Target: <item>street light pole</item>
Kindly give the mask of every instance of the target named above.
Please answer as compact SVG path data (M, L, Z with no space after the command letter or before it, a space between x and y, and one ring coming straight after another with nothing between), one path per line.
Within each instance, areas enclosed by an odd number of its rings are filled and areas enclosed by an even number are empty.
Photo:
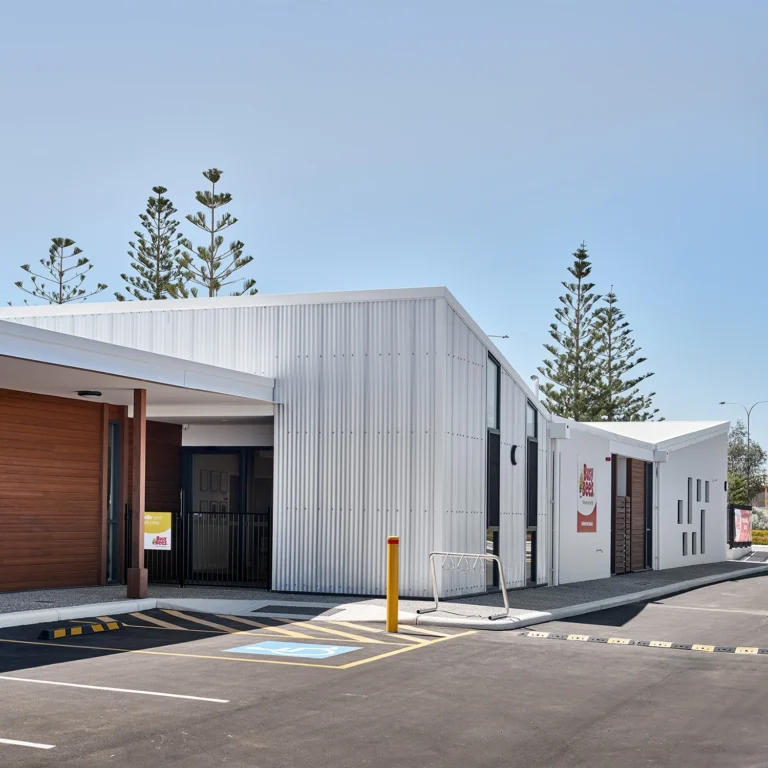
M735 405L743 408L747 416L747 452L746 456L747 472L747 502L749 506L751 506L752 496L750 495L751 475L751 453L750 449L751 445L750 436L750 421L751 413L755 406L768 402L768 401L758 401L754 403L748 408L744 405L740 403L721 401L719 405Z

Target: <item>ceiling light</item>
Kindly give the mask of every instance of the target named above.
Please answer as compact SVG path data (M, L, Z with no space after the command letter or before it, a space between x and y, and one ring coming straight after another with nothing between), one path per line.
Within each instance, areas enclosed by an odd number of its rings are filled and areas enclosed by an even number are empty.
M77 392L78 396L85 398L98 398L102 396L102 394L100 391L88 390L82 390Z

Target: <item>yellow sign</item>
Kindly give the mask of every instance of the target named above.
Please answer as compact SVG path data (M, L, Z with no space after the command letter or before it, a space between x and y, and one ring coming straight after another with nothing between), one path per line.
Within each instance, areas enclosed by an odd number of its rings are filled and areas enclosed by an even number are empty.
M144 517L144 548L152 550L171 550L172 513L168 512L145 512Z

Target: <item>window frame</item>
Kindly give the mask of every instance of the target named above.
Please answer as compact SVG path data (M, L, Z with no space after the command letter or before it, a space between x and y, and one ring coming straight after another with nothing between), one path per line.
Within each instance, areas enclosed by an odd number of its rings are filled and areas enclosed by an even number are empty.
M489 351L488 356L486 375L486 429L500 431L500 401L501 379L501 365ZM491 365L495 368L495 394L494 415L495 417L494 424L489 424L488 403L488 384L490 380Z

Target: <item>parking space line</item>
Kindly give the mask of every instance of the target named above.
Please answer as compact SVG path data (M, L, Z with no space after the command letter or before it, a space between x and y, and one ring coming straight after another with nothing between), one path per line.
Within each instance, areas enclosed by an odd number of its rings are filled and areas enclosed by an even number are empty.
M16 677L0 675L0 680L4 680L45 685L67 687L90 690L153 696L169 698L190 700L224 704L229 703L229 700L180 694L113 687L97 686L92 685Z
M193 622L198 624L216 629L224 633L236 634L241 633L241 630L229 627L228 626L197 617L186 614L179 611L168 609L162 609L163 612L180 619Z
M24 741L10 739L0 738L0 744L27 747L45 750L55 749L55 745L44 744Z
M289 637L301 639L317 639L309 635L303 634L299 632L281 627L277 627L241 617L229 615L218 615L218 618L222 618L241 623L247 626L264 629Z
M183 630L183 627L171 623L145 614L137 612L129 614L135 618L148 622L163 628L173 630Z
M313 663L294 662L226 656L220 656L140 649L130 649L58 642L34 641L0 638L0 642L25 645L44 646L59 648L63 647L81 650L97 650L115 653L168 656L173 657L194 658L246 663L258 663L331 669L339 669L343 667ZM241 634L251 634L245 632ZM411 646L415 648L421 646Z

